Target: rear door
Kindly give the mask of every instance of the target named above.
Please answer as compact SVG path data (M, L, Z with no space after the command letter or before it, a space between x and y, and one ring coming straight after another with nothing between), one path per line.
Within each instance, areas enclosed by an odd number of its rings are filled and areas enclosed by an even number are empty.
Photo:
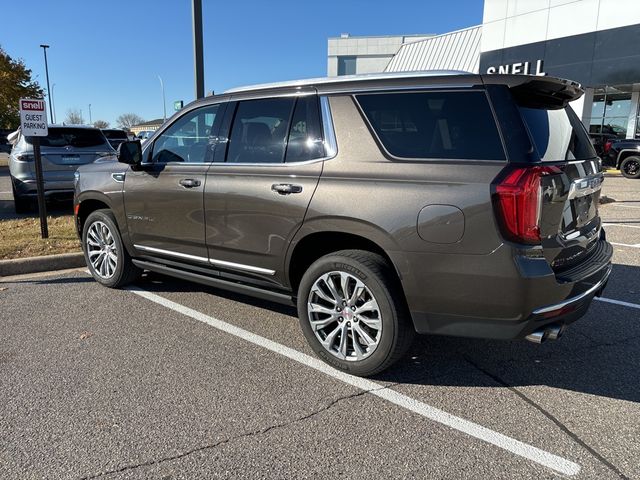
M545 257L556 271L565 270L581 262L597 249L601 225L598 209L601 187L604 178L598 158L587 133L582 124L570 106L563 108L546 108L542 105L535 108L520 106L519 109L538 155L544 166L555 167L555 172L542 178L542 203L540 213L540 230Z
M229 106L229 130L226 154L213 164L208 172L205 193L206 225L206 239L211 263L224 272L256 275L271 280L282 267L287 246L301 225L321 173L325 154L320 124L318 98L314 90L304 95L241 100Z

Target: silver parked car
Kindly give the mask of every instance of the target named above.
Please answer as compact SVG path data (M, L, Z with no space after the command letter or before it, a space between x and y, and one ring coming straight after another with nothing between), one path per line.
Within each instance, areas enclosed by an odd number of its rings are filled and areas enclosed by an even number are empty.
M100 158L116 154L114 150L100 129L87 126L50 126L47 137L40 138L45 195L49 197L53 196L72 198L74 189L74 173L78 166L90 163ZM33 147L30 137L26 137L20 133L14 145L9 158L9 166L16 213L22 213L29 210L32 199L36 198L37 193Z

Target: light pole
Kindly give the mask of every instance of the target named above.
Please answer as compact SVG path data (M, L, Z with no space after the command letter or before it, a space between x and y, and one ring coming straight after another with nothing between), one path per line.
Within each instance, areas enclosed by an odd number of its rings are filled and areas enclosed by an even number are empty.
M57 117L55 113L55 109L54 92L56 84L54 83L51 87L51 101L53 106L52 110L53 116L52 114L53 122L54 123L55 123L57 119Z
M91 111L91 104L88 104L89 112L89 124L92 124Z
M163 105L163 120L166 121L166 110L165 91L164 86L162 78L158 74L158 78L160 82L161 86L162 95Z
M40 47L43 48L44 53L45 67L47 83L47 92L49 99L49 107L50 113L51 123L53 123L53 119L52 104L50 89L49 84L49 78L48 69L47 54L46 49L49 48L49 45L41 44Z
M204 79L203 40L202 11L202 0L192 0L192 11L193 33L194 57L195 91L196 99L204 98Z

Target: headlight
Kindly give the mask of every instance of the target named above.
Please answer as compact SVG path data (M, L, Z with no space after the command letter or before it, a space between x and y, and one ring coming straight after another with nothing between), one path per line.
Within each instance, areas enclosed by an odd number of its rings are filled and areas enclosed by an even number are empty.
M74 173L74 185L78 186L77 185L80 177L80 173L76 170Z

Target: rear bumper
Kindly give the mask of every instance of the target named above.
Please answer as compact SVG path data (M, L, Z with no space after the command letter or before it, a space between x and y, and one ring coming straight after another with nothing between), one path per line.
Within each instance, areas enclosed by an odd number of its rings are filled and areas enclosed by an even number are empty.
M484 338L507 339L522 338L548 324L567 325L577 320L585 314L594 296L599 295L606 286L611 270L612 247L601 238L606 255L597 257L582 277L569 280L556 276L544 259L526 257L506 246L489 255L458 258L454 256L441 263L433 262L437 269L445 270L433 275L433 270L413 271L414 278L410 283L421 287L405 290L415 328L418 333ZM410 279L404 278L403 283L408 284Z
M72 198L74 193L74 182L72 176L71 180L44 181L44 193L46 197L52 197L52 196L68 198ZM32 179L22 180L18 179L14 179L14 186L17 194L23 197L37 197L37 185L36 180Z

